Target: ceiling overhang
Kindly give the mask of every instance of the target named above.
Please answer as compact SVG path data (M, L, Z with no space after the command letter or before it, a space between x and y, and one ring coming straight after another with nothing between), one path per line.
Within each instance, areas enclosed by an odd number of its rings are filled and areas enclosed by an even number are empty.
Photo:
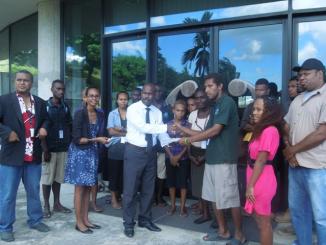
M9 25L32 14L37 12L37 5L40 0L0 0L0 31L2 30Z

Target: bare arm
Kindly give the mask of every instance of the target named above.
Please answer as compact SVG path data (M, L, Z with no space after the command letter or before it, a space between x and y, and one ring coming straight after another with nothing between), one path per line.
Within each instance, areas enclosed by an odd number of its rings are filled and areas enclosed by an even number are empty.
M294 145L289 145L283 152L285 156L286 159L288 160L295 156L295 154L305 151L309 150L317 146L326 140L326 124L320 124L318 128L315 131L308 135L298 143Z
M247 185L246 196L248 200L252 203L256 202L255 201L254 191L253 190L255 185L263 170L265 165L268 158L268 152L262 151L264 152L259 152L253 168L253 173Z
M114 136L122 137L126 136L126 130L124 128L120 127L114 127L112 128L108 128L109 135Z
M204 131L198 133L194 135L189 138L189 143L201 141L206 140L218 135L220 133L224 126L221 124L215 124L212 127Z

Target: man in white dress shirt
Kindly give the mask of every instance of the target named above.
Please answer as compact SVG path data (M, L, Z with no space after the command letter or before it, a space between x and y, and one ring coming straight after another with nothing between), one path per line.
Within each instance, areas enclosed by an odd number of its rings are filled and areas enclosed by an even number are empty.
M127 124L126 145L124 159L124 172L123 195L123 208L124 234L128 237L134 237L134 220L136 213L136 196L139 189L140 191L140 202L138 220L138 226L146 228L151 231L161 231L161 229L154 224L151 219L151 212L152 200L154 191L157 165L157 153L154 147L157 142L157 137L161 134L167 132L167 125L162 123L162 112L152 104L155 91L155 84L149 83L144 85L141 95L141 100L129 106L127 110Z

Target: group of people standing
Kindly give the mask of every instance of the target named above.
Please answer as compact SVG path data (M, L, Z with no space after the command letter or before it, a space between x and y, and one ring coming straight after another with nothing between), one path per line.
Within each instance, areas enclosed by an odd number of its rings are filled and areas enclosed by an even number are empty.
M169 189L170 203L166 214L173 215L176 211L176 191L180 188L180 217L186 217L188 213L186 202L188 183L190 175L192 195L199 199L195 208L201 216L193 222L199 224L212 219L208 208L211 202L218 227L217 232L205 234L203 241L224 241L230 244L245 244L247 241L242 229L240 196L245 196L244 210L255 217L260 233L260 244L274 244L271 220L272 201L278 189L287 187L279 182L275 172L281 164L285 170L289 166L289 175L284 177L289 186L288 202L293 226L298 239L293 244L312 244L312 224L315 224L318 244L323 244L326 236L326 212L323 206L326 201L326 164L325 160L326 118L325 67L318 59L308 59L302 65L293 69L298 73L297 80L293 79L289 82L289 92L292 102L285 117L277 98L270 96L267 79L259 79L256 83L255 100L247 108L240 123L237 106L234 100L225 93L223 77L215 72L205 77L203 88L199 88L188 101L177 99L171 109L165 104L159 91L162 87L151 83L145 84L141 90L135 90L131 95L136 101L128 107L129 95L125 90L116 94L116 108L109 113L106 127L104 112L98 107L100 96L99 89L90 87L85 90L83 105L75 111L73 120L68 106L63 99L64 83L59 80L53 81L51 89L53 96L46 102L30 93L33 77L28 71L21 71L16 74L16 93L0 96L0 134L2 141L0 160L0 232L2 241L14 241L13 224L15 220L15 202L19 181L23 180L27 195L28 225L41 232L48 232L50 228L41 221L51 216L49 197L52 188L54 196L53 212L72 212L60 203L60 184L65 182L75 185L74 203L76 218L76 230L88 234L101 227L88 219L90 195L95 209L96 192L98 168L102 149L107 149L108 157L106 172L111 193L111 204L114 209L123 208L124 235L133 238L137 206L139 202L138 226L156 232L162 231L152 220L151 213L153 202L164 207L165 202L162 196L164 178ZM245 188L239 192L238 164L239 160L239 141L248 143ZM235 229L234 234L229 231L224 214L224 209L230 209ZM40 179L43 187L44 205L43 213L39 195ZM285 161L278 161L277 154L283 154ZM304 90L298 95L298 85Z

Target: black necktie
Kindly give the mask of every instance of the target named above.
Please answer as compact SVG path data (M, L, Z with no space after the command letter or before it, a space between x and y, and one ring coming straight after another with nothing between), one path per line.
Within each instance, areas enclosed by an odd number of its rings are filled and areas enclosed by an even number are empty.
M145 134L145 139L147 142L147 148L152 148L153 146L153 142L152 135L150 134ZM148 123L149 125L150 121L150 108L148 107L146 107L146 124Z

